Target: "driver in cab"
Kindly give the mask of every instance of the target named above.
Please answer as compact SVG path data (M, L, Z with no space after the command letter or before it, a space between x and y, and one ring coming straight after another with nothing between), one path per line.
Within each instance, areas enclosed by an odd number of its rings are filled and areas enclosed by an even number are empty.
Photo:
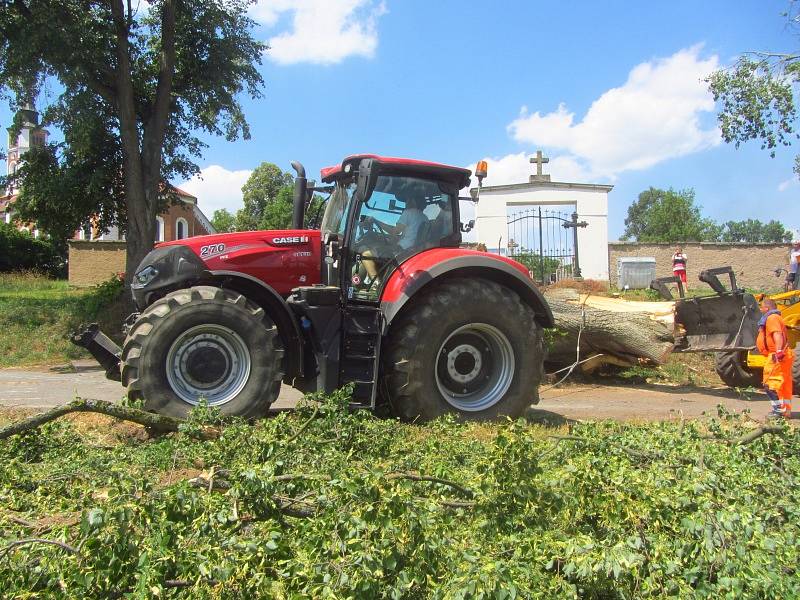
M365 230L377 228L381 233L370 232L364 235L359 241L360 261L363 265L367 276L360 282L360 276L356 273L353 280L354 285L364 287L369 296L377 295L381 282L378 271L378 265L375 259L386 259L391 258L415 246L421 229L428 219L423 212L424 204L424 197L413 195L404 198L398 194L396 199L405 203L405 207L394 226L370 216L362 217L361 224Z

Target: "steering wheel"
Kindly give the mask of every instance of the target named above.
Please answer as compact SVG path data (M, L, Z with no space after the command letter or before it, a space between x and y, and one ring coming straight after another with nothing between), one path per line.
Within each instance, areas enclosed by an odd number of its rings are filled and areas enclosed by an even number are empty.
M358 221L359 237L366 236L370 234L373 234L381 236L382 241L387 244L391 243L390 234L383 226L381 222L371 217L366 217L368 218ZM365 221L369 220L369 225L365 225Z

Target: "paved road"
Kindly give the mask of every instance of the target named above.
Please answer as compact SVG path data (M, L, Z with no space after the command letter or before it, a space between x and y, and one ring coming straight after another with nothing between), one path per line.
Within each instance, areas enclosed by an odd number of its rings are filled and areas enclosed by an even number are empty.
M665 386L649 386L585 385L576 384L554 389L544 389L541 402L536 408L540 416L553 419L569 418L578 419L606 418L621 420L660 420L683 417L699 417L704 413L715 414L718 403L731 411L750 409L753 417L761 420L769 410L769 403L763 394L754 394L750 400L740 397L735 391L725 388L676 388ZM124 393L120 384L105 379L103 371L88 361L75 362L73 369L46 368L32 369L0 369L0 405L33 408L51 407L70 401L75 395L111 401L118 401ZM302 396L300 392L283 385L278 401L272 407L276 409L292 408Z
M69 402L76 396L114 402L120 400L124 395L124 390L120 383L106 379L103 370L91 361L75 361L72 368L63 368L59 367L30 369L0 369L0 406L28 408L42 408L56 406ZM284 409L292 407L302 398L302 393L283 385L278 401L272 405L276 409Z

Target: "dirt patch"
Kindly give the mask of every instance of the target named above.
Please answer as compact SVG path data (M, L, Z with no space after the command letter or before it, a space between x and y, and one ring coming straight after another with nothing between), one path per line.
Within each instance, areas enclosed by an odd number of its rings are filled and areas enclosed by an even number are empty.
M162 488L187 480L195 478L201 475L208 476L208 473L200 469L194 468L175 468L161 473L158 480L153 486L157 489Z
M137 441L145 441L150 438L144 426L126 421L122 421L109 416L93 413L73 413L62 418L71 422L78 433L83 435L88 439L102 444L111 445L132 440Z

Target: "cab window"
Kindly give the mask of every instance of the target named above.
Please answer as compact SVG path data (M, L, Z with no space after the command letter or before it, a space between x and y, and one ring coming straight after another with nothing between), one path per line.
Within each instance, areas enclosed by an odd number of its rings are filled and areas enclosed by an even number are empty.
M377 299L384 280L397 264L424 249L439 246L442 238L453 234L453 212L454 194L444 190L439 182L411 177L380 175L368 198L357 207L350 254L352 293L356 298L372 300Z

